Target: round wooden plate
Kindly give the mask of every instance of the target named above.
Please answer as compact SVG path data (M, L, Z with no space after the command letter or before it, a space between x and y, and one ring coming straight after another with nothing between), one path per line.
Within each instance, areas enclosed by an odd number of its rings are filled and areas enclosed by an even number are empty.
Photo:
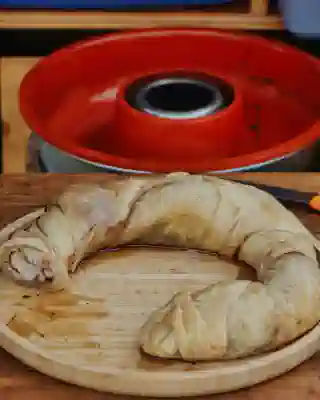
M311 357L319 349L320 325L295 342L276 352L235 361L191 363L153 359L141 353L138 344L139 329L152 310L166 303L176 291L201 288L212 282L228 278L252 278L252 273L248 267L236 266L215 256L188 250L172 250L156 248L129 248L117 251L101 252L86 262L72 277L73 285L81 295L99 296L100 300L88 301L84 297L66 294L62 292L54 294L43 288L37 290L20 286L0 275L0 346L24 363L43 373L70 383L103 391L125 394L164 397L219 393L247 387L282 374ZM10 233L30 221L44 211L40 210L15 221L0 232L0 244L4 242Z

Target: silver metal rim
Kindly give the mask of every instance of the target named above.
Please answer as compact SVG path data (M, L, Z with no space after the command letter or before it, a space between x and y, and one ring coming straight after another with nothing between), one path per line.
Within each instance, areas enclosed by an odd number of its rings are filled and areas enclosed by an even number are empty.
M214 85L199 79L184 77L167 77L163 78L157 79L146 84L137 91L135 98L136 105L139 110L161 118L172 119L193 119L203 117L214 114L219 109L223 106L223 96L219 89ZM159 108L156 108L150 104L147 98L152 90L174 84L181 84L192 85L206 90L212 96L212 101L205 105L190 111L171 111Z
M55 147L40 139L41 143L40 148L40 154L43 154L44 149L46 148L49 150L50 148L59 153L88 165L95 167L104 171L119 173L136 174L152 174L153 172L151 171L137 170L117 167L87 160L81 157L76 156L65 152ZM264 167L289 158L299 153L299 151L287 154L283 156L274 158L274 159L263 162L242 167L222 170L209 170L202 173L215 174L220 173L222 174L227 173L240 172L253 171L258 168Z

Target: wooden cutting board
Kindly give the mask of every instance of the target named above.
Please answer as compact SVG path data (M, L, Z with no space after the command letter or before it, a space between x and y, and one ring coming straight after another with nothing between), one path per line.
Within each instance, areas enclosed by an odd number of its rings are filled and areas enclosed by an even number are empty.
M121 303L122 318L113 319L113 326L108 326L108 333L112 329L119 329L118 334L113 336L121 351L113 354L109 351L91 362L104 367L105 357L108 357L107 365L111 365L113 357L119 361L118 367L122 368L135 366L135 370L139 370L139 377L159 374L167 372L169 377L182 369L181 365L160 363L144 358L136 358L138 353L132 353L132 359L121 359L121 354L129 354L124 351L129 342L123 339L125 335L125 320L133 324L135 319L140 323L144 318L136 312L143 311L139 304L140 286L136 284L139 280L135 273L128 270L123 258L131 258L132 264L139 263L139 253L117 256L109 256L108 265L116 266L117 274L114 269L102 271L99 259L95 259L93 267L101 279L101 285L99 290L103 290L103 283L112 280L112 285L108 286L109 309L119 310L119 291L125 293L128 300ZM66 175L28 175L26 176L3 176L0 180L0 203L3 226L21 216L38 208L56 195L72 182L95 181L99 182L108 179L107 175L70 176ZM2 352L0 366L0 396L14 398L25 396L27 389L34 398L50 399L57 397L64 398L103 399L105 395L61 384L31 371ZM271 382L228 395L221 395L220 399L265 399L271 396L275 399L288 395L292 399L319 399L320 391L319 372L320 358L317 353L313 358L291 372ZM149 291L149 298L153 299L150 306L154 307L163 302L162 294L168 297L171 290L182 284L195 286L219 277L222 272L219 268L214 270L212 262L209 268L205 260L196 256L193 258L196 264L197 273L192 276L192 271L180 271L181 257L177 265L171 255L171 265L167 264L160 273L164 279L155 279L159 274L155 264L152 271L143 271L146 282L149 275L149 286L141 289ZM244 174L244 179L255 179L260 182L276 184L315 192L320 186L320 174L259 174ZM294 210L314 234L320 227L320 218L300 210ZM3 300L6 296L1 296L2 307L1 318L7 317L10 310L10 286L2 283L0 292L9 291L5 307ZM43 303L49 303L50 312L61 312L61 305L66 299L56 299L56 304L41 298L37 304L43 308ZM54 325L57 332L63 331L70 336L70 329L77 321L74 317L61 324ZM25 337L27 327L21 323L10 324L12 329ZM63 344L59 343L59 348L55 347L55 357L68 360ZM186 374L191 377L199 370L199 366L184 366ZM26 361L27 357L18 352L24 347L20 342L18 350L13 350L7 342L5 347ZM54 370L53 375L64 379L63 371ZM87 353L92 355L93 341L87 349ZM82 355L78 355L78 365L83 365ZM77 376L68 380L81 382L81 377ZM309 337L316 344L317 334ZM232 275L234 271L232 266L228 269L228 273ZM52 331L48 334L56 339L55 332ZM121 391L126 391L126 385L123 383ZM77 354L69 349L69 356ZM27 297L24 301L29 302L34 300ZM181 387L181 392L187 393L185 388ZM120 270L123 277L116 276ZM30 363L38 368L41 363L36 364ZM256 373L254 367L250 373ZM140 261L140 268L145 268ZM20 296L27 295L20 292ZM136 319L132 317L136 313ZM128 386L130 380L128 374Z

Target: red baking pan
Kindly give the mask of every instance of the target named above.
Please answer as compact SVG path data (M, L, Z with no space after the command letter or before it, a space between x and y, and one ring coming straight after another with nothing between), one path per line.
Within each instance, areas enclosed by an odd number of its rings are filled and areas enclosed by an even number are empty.
M150 29L110 34L85 41L60 50L41 60L24 78L20 92L20 105L22 114L29 127L48 143L73 156L91 163L127 170L163 172L182 170L194 172L232 170L287 157L314 144L320 136L320 61L292 47L255 36L202 29Z

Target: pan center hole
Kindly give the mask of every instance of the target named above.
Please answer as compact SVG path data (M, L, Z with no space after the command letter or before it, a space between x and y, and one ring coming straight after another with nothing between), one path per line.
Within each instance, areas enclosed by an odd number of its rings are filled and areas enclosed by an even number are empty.
M127 93L127 101L135 108L141 111L161 118L174 119L186 119L197 118L212 115L223 107L225 102L224 96L219 85L215 80L203 79L197 77L177 76L163 77L152 79L141 80L133 84L129 89Z
M203 84L191 82L165 82L165 83L152 87L145 93L145 100L152 108L164 111L170 111L183 113L198 110L211 104L215 99L215 94L212 89Z

